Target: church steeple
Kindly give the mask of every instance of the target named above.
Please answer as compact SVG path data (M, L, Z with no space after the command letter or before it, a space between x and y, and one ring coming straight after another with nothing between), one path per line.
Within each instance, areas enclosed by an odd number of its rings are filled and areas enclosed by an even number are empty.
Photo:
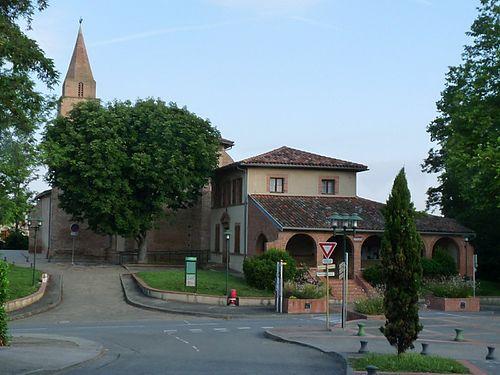
M93 76L84 40L81 24L82 20L80 20L80 24L76 41L69 67L63 84L62 95L59 111L60 115L65 116L71 109L73 105L83 100L92 99L96 99L96 83Z

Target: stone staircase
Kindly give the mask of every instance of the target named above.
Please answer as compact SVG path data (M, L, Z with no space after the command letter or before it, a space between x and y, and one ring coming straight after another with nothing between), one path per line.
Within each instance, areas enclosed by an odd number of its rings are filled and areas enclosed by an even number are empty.
M348 302L353 302L358 300L367 298L368 294L361 284L357 280L353 279L348 279ZM335 302L340 302L342 298L342 286L343 280L337 279L330 279L331 292L332 298Z

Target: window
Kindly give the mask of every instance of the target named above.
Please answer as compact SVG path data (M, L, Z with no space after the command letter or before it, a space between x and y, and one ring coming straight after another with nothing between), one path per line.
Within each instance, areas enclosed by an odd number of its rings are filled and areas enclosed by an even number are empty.
M232 204L235 205L242 204L242 178L237 178L232 181Z
M220 224L216 224L215 227L215 249L214 249L216 253L220 252Z
M235 223L234 234L234 253L239 254L240 252L240 229L241 227L239 223L237 223L236 225Z
M84 93L84 87L83 82L79 82L78 85L78 97L81 98L83 97Z
M269 191L273 193L283 193L284 191L284 178L279 178L271 177L269 181L270 182Z
M322 188L321 193L323 194L334 195L335 193L335 180L331 179L323 179L322 182Z
M222 200L223 202L222 203L223 207L226 207L230 205L231 201L231 182L230 180L223 182Z

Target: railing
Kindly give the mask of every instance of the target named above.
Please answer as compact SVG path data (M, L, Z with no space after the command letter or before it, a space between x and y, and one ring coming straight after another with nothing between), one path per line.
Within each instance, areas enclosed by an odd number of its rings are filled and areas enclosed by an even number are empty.
M147 256L147 263L176 264L184 264L185 258L189 256L197 257L198 264L204 264L208 263L210 251L208 250L169 250L165 251L148 251ZM120 264L127 263L137 263L139 252L134 250L135 251L124 251L119 253L119 260Z

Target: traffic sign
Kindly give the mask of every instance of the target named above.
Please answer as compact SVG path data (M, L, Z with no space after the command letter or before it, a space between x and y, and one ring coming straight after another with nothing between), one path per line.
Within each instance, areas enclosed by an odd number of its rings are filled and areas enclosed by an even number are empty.
M318 271L325 271L328 267L328 270L334 270L336 268L334 263L330 265L318 265L317 268Z
M325 277L327 276L327 272L318 272L316 273L317 277ZM328 272L328 276L331 277L335 276L335 272Z
M71 235L72 237L76 237L78 235L79 229L79 225L75 223L73 223L70 227Z
M334 250L337 245L337 243L335 242L319 242L319 244L322 250L324 258L330 258L330 257L333 253Z
M340 263L339 268L339 277L340 279L344 279L345 271L345 262L341 262L343 263Z
M322 264L333 264L333 259L329 258L325 258L322 260Z

